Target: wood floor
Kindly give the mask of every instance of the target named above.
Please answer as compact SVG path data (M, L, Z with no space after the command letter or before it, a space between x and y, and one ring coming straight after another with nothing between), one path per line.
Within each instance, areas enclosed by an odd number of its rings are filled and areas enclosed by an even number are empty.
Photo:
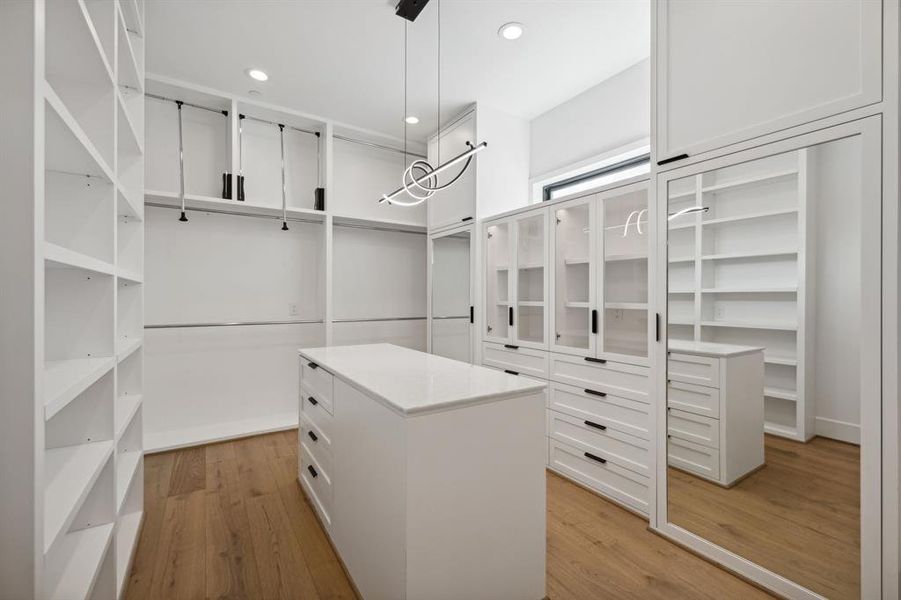
M860 494L859 447L819 437L805 444L767 435L765 443L766 466L731 488L725 489L670 467L669 519L673 522L819 593L833 599L855 599L860 597Z
M296 430L145 457L145 519L125 597L129 599L173 600L210 598L309 599L354 598L354 593L310 506L306 503L296 480ZM552 600L768 598L767 594L647 531L647 522L559 477L548 474L548 527L547 594Z

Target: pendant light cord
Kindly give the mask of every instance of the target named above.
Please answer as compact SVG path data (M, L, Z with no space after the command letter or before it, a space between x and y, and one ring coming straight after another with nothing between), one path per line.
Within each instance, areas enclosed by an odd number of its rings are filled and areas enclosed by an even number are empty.
M404 19L404 113L403 117L404 121L404 160L403 165L405 169L408 161L407 150L407 131L408 127L407 118L408 116L407 112L408 108L407 101L408 90L407 85L408 63L408 44L407 40L408 22Z
M437 14L437 114L436 114L438 138L436 144L436 164L441 165L440 151L441 129L441 38L441 4L440 0L436 0Z

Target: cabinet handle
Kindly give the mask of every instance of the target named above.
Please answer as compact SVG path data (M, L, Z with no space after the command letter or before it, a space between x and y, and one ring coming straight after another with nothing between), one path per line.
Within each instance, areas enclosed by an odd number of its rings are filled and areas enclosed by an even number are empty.
M309 395L308 400L313 406L318 405L318 402L314 397L310 396Z
M657 163L659 167L660 166L673 162L681 160L689 157L689 155L684 153L679 155L678 155L658 161Z
M661 318L659 313L655 313L655 339L658 343L660 341L661 325ZM669 351L667 354L669 355Z
M590 427L604 431L608 428L606 426L601 424L595 423L591 421L586 420L585 419L584 424Z
M461 222L465 222L470 221L474 218L471 216L467 216L469 217L462 218L461 221Z
M584 456L588 458L598 462L602 464L606 464L607 460L590 453L586 452L584 452Z
M519 372L511 370L505 369L504 372L511 375L515 375L518 376L519 374Z
M317 369L319 365L313 362L308 362L307 366L312 369Z
M593 390L591 389L587 389L587 388L583 391L587 394L593 395L601 397L606 397L608 393Z
M602 364L606 364L607 360L605 359L596 358L592 357L584 357L584 360L590 362Z
M508 349L518 350L520 348L518 345L508 344L504 344L504 347Z
M470 308L470 324L474 324L474 306L471 305Z
M598 313L597 309L593 309L591 315L591 334L598 334Z
M312 431L308 431L308 435L314 442L318 441L318 436Z
M316 470L312 465L308 465L307 469L314 478L318 477L318 474Z
M514 311L513 306L509 307L509 326L513 326L514 324Z

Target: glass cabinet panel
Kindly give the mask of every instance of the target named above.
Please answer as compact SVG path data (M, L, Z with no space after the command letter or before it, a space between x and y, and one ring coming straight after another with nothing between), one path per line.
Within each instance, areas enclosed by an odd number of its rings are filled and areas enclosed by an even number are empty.
M511 266L510 253L511 249L510 226L509 221L504 221L487 225L485 231L486 281L486 304L485 308L486 322L486 337L505 340L510 338L509 322L512 306L510 300Z
M643 186L602 199L604 228L603 243L603 339L601 351L632 356L647 357L649 316L648 309L648 188Z
M516 219L516 301L515 322L517 342L545 343L545 307L546 261L545 257L546 239L546 212L542 212Z
M554 285L555 300L553 344L558 348L573 349L589 353L595 346L591 330L591 316L595 306L593 246L593 234L594 196L587 199L559 206L554 211Z

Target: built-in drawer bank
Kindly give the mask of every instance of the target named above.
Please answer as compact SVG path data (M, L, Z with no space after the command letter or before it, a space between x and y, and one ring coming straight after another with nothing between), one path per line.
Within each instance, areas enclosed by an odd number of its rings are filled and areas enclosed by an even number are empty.
M322 467L328 474L332 473L333 460L333 456L330 439L317 427L312 422L303 412L299 420L299 429L298 433L301 449L305 447L312 452L313 457Z
M678 438L715 449L720 448L720 420L670 408L668 410L667 431L670 436Z
M719 456L719 450L688 441L674 436L668 436L667 442L668 452L668 465L675 467L715 481L719 480L720 465Z
M548 438L548 464L549 468L590 488L609 498L647 516L649 509L649 478L609 462L605 463L591 457L591 454L552 438Z
M333 389L334 379L333 375L315 363L302 358L301 361L301 385L307 388L309 394L313 396L325 409L329 413L333 414Z
M547 410L547 430L550 437L586 452L607 462L618 465L647 477L651 477L649 445L647 441L615 430L609 429L604 425L590 420L575 417L552 410Z
M718 358L668 352L667 377L671 380L711 387L719 387L720 377Z
M521 374L544 380L548 380L548 355L547 351L521 347L487 342L483 344L482 361L483 365L497 368L515 374Z
M569 415L601 424L613 430L617 430L649 441L652 437L649 430L650 416L650 405L643 402L587 388L581 388L557 382L550 382L547 408Z
M325 408L316 395L310 392L306 385L302 383L301 387L299 400L301 413L307 416L312 423L319 431L324 436L328 439L328 445L331 445L333 417Z
M549 379L556 382L568 384L583 389L590 389L650 404L650 371L649 367L588 357L588 358L557 353L549 353Z

